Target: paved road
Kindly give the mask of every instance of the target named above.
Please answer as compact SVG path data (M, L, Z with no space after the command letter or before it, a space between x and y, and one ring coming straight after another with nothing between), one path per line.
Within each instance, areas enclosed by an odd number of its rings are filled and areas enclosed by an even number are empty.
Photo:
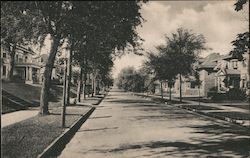
M109 94L97 108L87 121L82 126L63 151L60 156L62 158L119 158L150 157L150 158L167 157L249 157L250 142L249 131L240 127L218 120L211 119L206 117L191 113L181 109L167 105L156 104L151 101L114 89Z

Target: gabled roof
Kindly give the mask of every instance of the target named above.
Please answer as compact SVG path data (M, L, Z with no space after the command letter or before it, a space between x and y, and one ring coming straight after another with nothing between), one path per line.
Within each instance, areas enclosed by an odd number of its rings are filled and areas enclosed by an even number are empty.
M217 63L216 62L217 59L221 58L221 55L218 53L213 53L209 55L203 59L203 61L199 66L200 69L207 68L214 68L215 67Z

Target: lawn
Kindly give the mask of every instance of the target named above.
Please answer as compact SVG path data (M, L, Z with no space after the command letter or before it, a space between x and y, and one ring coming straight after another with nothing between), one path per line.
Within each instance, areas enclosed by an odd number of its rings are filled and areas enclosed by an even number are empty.
M201 105L182 105L181 107L186 109L193 110L191 109L200 110L222 110L220 108L207 106Z
M247 110L250 110L250 105L245 104L247 105L236 105L234 104L230 105L226 104L228 105L222 105L224 106L235 107Z
M238 112L210 112L210 114L220 116L227 117L232 119L241 120L250 120L250 115L246 113Z
M160 102L163 103L167 102L173 104L183 104L188 103L183 101L181 102L177 100L171 100L171 101L168 99L164 99L163 97L163 99L159 97L153 96L147 96L150 97L152 101ZM143 97L146 97L146 95L142 94L136 94L135 92L135 95Z
M2 147L2 157L20 157L18 158L27 157L36 157L56 138L66 129L61 128L61 114L60 116L61 108L53 108L50 115L44 116L37 116L15 124L2 128L2 139L1 143ZM83 106L76 106L67 108L66 123L67 127L71 126L75 121L88 111L91 107Z
M22 83L4 82L3 83L3 89L12 94L22 99L31 103L33 103L33 106L39 106L41 90L41 85L31 85ZM63 91L63 87L59 85L52 85L50 91L50 95L49 101L50 101L49 105L51 106L55 106L56 107L61 106L61 103ZM2 105L2 113L6 113L20 110L20 107L11 105L6 102L3 103L6 103ZM70 93L70 97L76 97L76 94L72 92Z
M183 99L188 100L195 101L199 101L200 100L200 102L207 103L232 103L230 102L235 103L245 103L248 101L236 100L231 100L233 101L229 100L219 100L215 101L217 100L213 100L206 98L201 98L199 99L198 97L183 97Z
M33 103L38 103L40 100L41 89L41 85L35 84L37 85L31 85L22 83L4 82L3 81L2 87L3 85L3 89L12 94L20 98L30 102ZM53 85L51 86L50 97L50 101L56 102L61 100L63 92L63 87L59 85ZM70 94L71 97L76 97L76 93L75 95L72 91Z

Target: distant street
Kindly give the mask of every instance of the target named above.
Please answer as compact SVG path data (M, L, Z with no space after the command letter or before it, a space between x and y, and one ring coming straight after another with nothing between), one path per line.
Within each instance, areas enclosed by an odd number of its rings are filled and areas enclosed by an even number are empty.
M82 126L65 148L60 156L62 158L97 158L112 157L116 158L147 157L230 157L249 157L250 139L246 129L221 121L192 113L169 105L157 104L149 100L144 99L125 92L122 92L117 89L113 89L109 94L97 108L86 122Z

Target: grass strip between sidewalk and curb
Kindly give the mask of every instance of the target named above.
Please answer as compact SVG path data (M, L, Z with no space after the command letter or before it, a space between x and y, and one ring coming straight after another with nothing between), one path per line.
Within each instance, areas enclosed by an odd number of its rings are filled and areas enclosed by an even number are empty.
M37 158L41 158L56 157L59 155L66 145L71 139L84 122L85 122L95 109L95 107L92 107L89 111L75 122L70 128L65 131L50 144L41 154L39 154Z

